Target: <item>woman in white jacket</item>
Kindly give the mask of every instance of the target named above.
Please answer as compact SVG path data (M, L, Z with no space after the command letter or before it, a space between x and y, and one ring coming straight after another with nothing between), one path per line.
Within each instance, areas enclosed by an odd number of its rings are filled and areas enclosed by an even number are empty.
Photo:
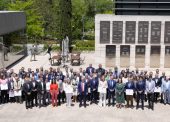
M99 87L98 90L100 94L100 99L99 106L102 106L100 107L104 106L105 108L106 104L106 97L107 85L107 81L105 80L105 76L103 76L105 75L101 76L99 83Z
M65 79L65 81L63 85L64 86L64 90L66 94L66 104L69 108L70 107L72 103L72 99L71 98L73 94L73 87L71 83L70 79Z

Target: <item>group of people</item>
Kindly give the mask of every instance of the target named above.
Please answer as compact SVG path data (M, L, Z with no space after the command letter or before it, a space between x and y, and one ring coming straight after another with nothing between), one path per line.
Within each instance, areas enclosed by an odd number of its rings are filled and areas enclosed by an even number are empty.
M79 107L86 107L87 103L85 102L89 102L89 104L97 104L102 107L109 106L116 106L117 108L121 108L125 106L127 108L134 108L134 101L136 101L136 110L140 107L144 110L144 103L148 100L148 108L154 110L154 103L160 102L164 104L170 104L170 78L164 74L165 72L160 73L158 69L153 72L134 70L127 69L119 71L117 67L113 69L105 70L100 63L99 66L96 70L91 64L85 69L80 68L78 72L71 68L66 67L63 72L59 67L56 69L51 67L47 70L42 68L44 67L38 68L34 71L29 67L26 71L23 66L17 73L11 68L8 72L5 68L0 70L0 103L3 104L9 102L16 102L22 104L25 100L25 105L26 109L34 107L41 107L49 105L56 106L66 103L67 106L70 107L77 102L79 102ZM141 106L138 105L141 101Z

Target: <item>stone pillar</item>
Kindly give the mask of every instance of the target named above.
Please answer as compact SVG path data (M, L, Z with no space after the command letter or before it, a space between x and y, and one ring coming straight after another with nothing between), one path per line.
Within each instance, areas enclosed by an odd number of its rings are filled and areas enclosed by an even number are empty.
M112 40L113 32L113 28L112 25L113 27L113 22L111 20L110 22L110 44L112 44Z
M126 31L125 33L126 29L126 21L123 21L123 34L122 43L124 46L125 42L125 35Z
M120 45L116 45L116 54L115 61L116 59L115 64L120 70Z
M145 56L145 68L148 69L150 68L150 59L151 49L151 45L146 45Z
M135 48L136 48L135 45L130 45L130 69L135 69L135 51L136 53Z
M163 69L164 68L165 60L165 45L161 45L161 49L160 58L160 68Z

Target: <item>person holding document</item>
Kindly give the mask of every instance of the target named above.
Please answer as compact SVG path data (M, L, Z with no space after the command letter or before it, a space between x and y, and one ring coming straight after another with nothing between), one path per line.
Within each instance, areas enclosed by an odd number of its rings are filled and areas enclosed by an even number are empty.
M131 102L131 105L130 106L133 107L133 96L135 88L134 81L133 83L133 79L131 76L128 80L128 81L125 85L126 95L126 99L127 103L126 107L128 108L129 107L129 102Z
M154 95L155 83L152 79L152 76L149 76L149 78L146 82L146 89L148 101L149 107L149 109L152 109L153 111L154 107Z

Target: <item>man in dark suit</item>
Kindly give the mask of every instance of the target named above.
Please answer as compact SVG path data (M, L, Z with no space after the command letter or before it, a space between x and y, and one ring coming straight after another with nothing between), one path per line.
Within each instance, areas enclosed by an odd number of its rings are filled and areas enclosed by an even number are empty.
M99 67L96 71L96 72L98 75L98 77L103 76L105 73L105 69L103 69L101 64L99 64Z
M82 100L84 103L84 107L86 107L86 97L88 93L88 89L87 84L85 81L85 79L86 78L82 77L81 81L78 85L78 90L80 97L80 102L79 107L83 106L82 105Z
M46 84L43 80L43 77L40 77L40 82L38 82L37 91L38 95L36 96L38 96L38 100L39 108L42 106L45 106L46 104Z
M157 73L153 79L154 83L155 81L155 87L157 88L161 87L161 82L160 82L158 74ZM154 94L154 100L157 104L158 98L160 93L156 92Z
M31 81L32 85L32 88L33 86L32 91L32 105L37 107L38 104L37 99L37 91L38 83L33 76ZM35 99L35 104L34 102Z
M33 87L31 82L28 76L26 76L25 81L25 83L23 85L23 90L25 94L25 100L26 102L25 103L26 109L31 108L33 107L32 103L32 99L31 95Z
M114 78L112 74L110 77L110 80L107 81L108 87L108 103L110 107L111 103L111 102L110 102L112 98L112 104L113 106L115 103L115 94L116 80L115 82Z
M140 76L139 81L138 80L136 84L137 98L137 104L136 109L140 108L139 107L139 102L141 99L142 105L142 110L144 110L144 100L145 86L145 80L144 82L143 77Z
M90 74L94 73L95 68L92 67L92 64L89 64L89 67L86 68L86 72L88 75L92 75Z
M97 98L98 92L97 94L99 82L98 79L98 77L94 77L96 76L94 74L93 77L90 81L91 97L91 103L90 103L91 105L94 101L95 104L97 104Z

